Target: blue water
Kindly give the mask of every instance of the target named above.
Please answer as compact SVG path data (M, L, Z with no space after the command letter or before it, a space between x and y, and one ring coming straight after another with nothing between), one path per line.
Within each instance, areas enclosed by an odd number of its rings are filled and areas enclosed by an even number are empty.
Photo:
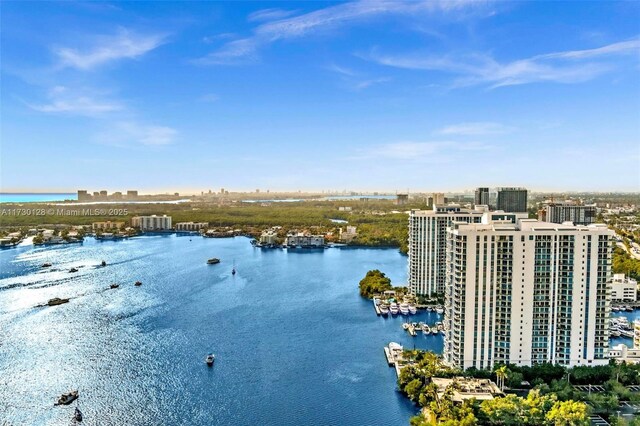
M402 318L376 318L371 302L358 297L357 283L367 270L376 268L386 272L396 283L406 282L406 258L393 249L366 249L307 251L262 250L253 248L246 238L220 239L169 235L139 237L123 241L96 241L89 238L82 244L33 248L30 244L0 251L0 424L69 425L74 405L54 408L55 397L70 389L80 389L79 405L89 425L404 425L417 409L396 390L396 376L384 359L383 346L394 340L406 346L442 351L442 338L434 336L410 338L401 328ZM73 297L69 303L55 307L33 307L55 297ZM203 356L211 350L218 356L213 368L206 367ZM411 318L432 323L438 320L435 313L422 313ZM206 259L215 256L223 261L217 265L205 265ZM233 277L230 272L234 259L238 273ZM54 264L50 269L39 268L44 261ZM114 282L122 284L117 290L106 289ZM67 271L73 266L80 270L73 275ZM96 266L104 259L109 264L103 268ZM132 284L137 280L144 282L140 288Z
M17 203L40 202L54 201L77 200L77 193L0 193L0 203Z

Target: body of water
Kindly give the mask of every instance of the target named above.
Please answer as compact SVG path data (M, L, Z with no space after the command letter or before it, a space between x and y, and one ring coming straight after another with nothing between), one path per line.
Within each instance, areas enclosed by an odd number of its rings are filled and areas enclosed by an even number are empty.
M18 203L43 202L73 200L77 200L77 193L0 193L0 203Z
M442 351L441 336L410 337L400 328L404 318L376 318L371 302L358 296L357 283L369 269L381 269L396 283L406 282L406 259L396 249L262 250L251 247L247 238L217 239L159 234L120 241L96 241L89 238L82 244L41 247L24 245L0 252L0 424L69 425L75 404L54 408L55 397L73 388L80 391L78 405L85 415L86 425L406 425L417 408L397 391L394 370L387 366L382 347L393 340L410 347ZM72 298L69 303L53 307L35 307L54 297ZM423 313L408 318L433 323L439 319L436 313ZM203 359L209 351L218 356L212 369L206 366ZM207 258L220 257L219 265L206 265ZM111 283L120 283L118 289L108 289ZM54 264L51 268L40 268L46 262ZM71 267L80 269L76 274L68 272ZM237 275L230 274L235 261ZM143 285L135 288L134 281L141 280Z

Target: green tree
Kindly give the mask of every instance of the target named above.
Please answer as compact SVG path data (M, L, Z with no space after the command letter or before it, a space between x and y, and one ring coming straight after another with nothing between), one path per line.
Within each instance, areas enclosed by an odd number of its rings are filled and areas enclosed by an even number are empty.
M377 294L381 294L385 291L392 290L391 281L385 274L380 271L376 269L368 271L365 277L360 281L359 285L360 295L364 297L370 298Z
M543 425L545 422L545 417L557 401L557 397L553 394L549 395L541 395L540 390L535 389L530 391L523 403L524 407L524 423L531 425Z
M483 401L480 406L480 411L487 423L494 425L519 425L523 423L523 400L512 393L504 397Z
M551 409L546 415L546 420L551 424L555 426L574 426L589 425L589 411L587 406L585 403L571 400L567 401L559 401L555 403Z

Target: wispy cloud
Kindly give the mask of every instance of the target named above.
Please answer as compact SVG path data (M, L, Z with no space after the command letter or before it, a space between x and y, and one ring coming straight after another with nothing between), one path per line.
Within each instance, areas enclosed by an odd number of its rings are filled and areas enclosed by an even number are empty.
M447 135L472 136L495 135L504 134L512 132L515 129L512 127L503 125L503 124L491 122L469 122L467 123L461 123L444 127L445 128L440 129L435 132L436 134Z
M172 127L144 124L134 121L122 121L109 124L109 129L105 130L96 137L96 141L102 144L120 146L142 145L147 146L164 146L174 143L178 135L178 131Z
M123 59L135 59L156 48L165 42L165 36L160 34L152 34L148 35L136 34L127 30L120 30L117 34L108 36L100 36L95 38L93 45L83 50L67 47L54 47L53 52L57 55L61 66L75 68L83 70L89 70L107 63Z
M269 21L259 25L255 28L251 36L232 41L224 45L219 49L196 61L203 64L237 64L255 60L258 49L265 45L281 40L302 37L312 33L362 21L385 15L396 14L412 15L416 13L455 12L465 8L478 8L489 2L482 2L470 0L444 1L415 1L384 0L380 1L358 1L340 4L293 17Z
M294 10L288 10L273 8L269 8L256 11L248 15L247 21L252 22L259 22L276 20L286 18L298 12Z
M398 142L373 146L359 153L355 158L364 159L378 158L392 160L407 160L418 161L441 158L444 156L450 156L461 152L476 151L485 151L491 149L491 145L478 142L439 141L417 142L407 141L405 142Z
M385 82L389 82L391 79L387 77L379 77L381 78L376 78L363 80L356 83L354 87L356 90L360 90L368 88L376 84L385 83Z
M353 70L345 67L334 64L332 64L327 67L328 70L338 74L343 82L345 82L348 87L353 90L362 90L377 84L384 83L390 81L391 79L387 77L380 77L374 78L368 77L359 72Z
M556 52L508 62L500 63L488 55L480 54L457 56L453 55L435 56L413 54L409 55L388 55L379 53L375 48L370 54L361 57L386 66L409 69L447 72L461 76L454 81L454 87L484 84L492 88L538 82L577 83L587 81L618 67L609 58L616 56L624 56L637 55L640 50L640 39L637 38L592 49Z
M66 87L62 86L56 86L48 92L49 103L39 104L26 103L26 105L32 109L40 112L51 113L77 115L93 117L102 115L112 112L123 110L123 105L115 101L98 100L92 94L80 93L70 90Z

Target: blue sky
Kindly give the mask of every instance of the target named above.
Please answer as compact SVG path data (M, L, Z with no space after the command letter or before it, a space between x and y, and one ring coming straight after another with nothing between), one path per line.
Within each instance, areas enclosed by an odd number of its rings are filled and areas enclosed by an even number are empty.
M1 190L6 191L123 190L196 192L223 187L238 190L461 190L482 186L522 185L535 190L640 190L640 2L490 2L456 0L415 2L119 2L3 2L1 20Z

